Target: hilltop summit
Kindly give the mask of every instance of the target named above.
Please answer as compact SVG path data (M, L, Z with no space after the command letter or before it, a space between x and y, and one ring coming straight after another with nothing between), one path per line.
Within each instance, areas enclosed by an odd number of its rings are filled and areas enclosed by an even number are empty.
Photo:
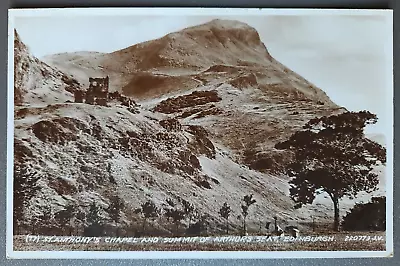
M250 64L266 64L265 60L269 60L270 56L265 47L262 43L256 30L243 23L235 21L219 20L213 20L211 22L197 26L190 27L177 32L171 33L161 38L134 45L112 53L105 57L104 66L112 71L128 73L151 70L162 68L178 68L185 69L200 70L215 64L220 64L239 65L247 62ZM121 64L115 64L115 59Z
M84 85L88 77L85 73L100 76L110 75L111 79L111 88L139 98L147 98L175 91L184 91L196 86L206 84L210 73L203 73L208 69L214 69L220 66L236 69L235 74L255 73L258 87L268 86L273 89L280 87L283 92L299 93L315 100L324 102L330 105L334 105L324 92L274 59L260 39L258 32L247 24L233 20L223 20L217 19L200 25L186 28L157 39L133 45L123 49L107 54L80 53L78 57L75 53L68 54L49 56L44 60L48 63L67 73L75 74L75 78ZM226 73L219 72L220 83L228 80Z

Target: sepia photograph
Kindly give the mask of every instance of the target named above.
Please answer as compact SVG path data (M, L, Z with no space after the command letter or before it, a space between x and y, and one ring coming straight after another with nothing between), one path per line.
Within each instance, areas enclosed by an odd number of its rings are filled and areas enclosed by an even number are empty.
M8 118L7 229L7 255L13 258L267 258L346 257L393 257L393 19L391 10L136 8L68 8L64 9L29 9L9 10Z

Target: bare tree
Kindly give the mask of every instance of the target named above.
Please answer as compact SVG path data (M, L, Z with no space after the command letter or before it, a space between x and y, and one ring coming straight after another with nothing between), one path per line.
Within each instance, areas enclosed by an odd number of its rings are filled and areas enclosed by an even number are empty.
M178 234L179 223L184 219L185 215L184 211L181 210L177 208L171 210L171 216L175 225L176 233L177 236Z
M123 210L125 206L125 205L123 201L119 196L115 195L111 197L109 206L107 210L108 210L111 220L115 223L116 229L116 235L118 238L119 234L119 225L121 218L121 213Z
M54 222L55 224L54 218L54 214L52 208L48 205L44 206L42 209L42 211L40 215L39 213L38 220L40 224L39 227L40 233L45 234L49 234L54 228Z
M39 176L36 173L36 172L27 165L19 163L14 165L13 188L13 222L14 234L19 234L24 218L26 208L28 207L30 201L40 189L38 185Z
M192 219L194 215L194 211L195 211L194 205L187 201L183 199L181 201L182 203L184 215L188 217L188 227L190 226Z
M102 219L100 215L100 207L96 205L97 204L93 201L90 206L89 212L87 216L87 218L88 226L85 228L84 233L87 236L102 236L104 231L104 225Z

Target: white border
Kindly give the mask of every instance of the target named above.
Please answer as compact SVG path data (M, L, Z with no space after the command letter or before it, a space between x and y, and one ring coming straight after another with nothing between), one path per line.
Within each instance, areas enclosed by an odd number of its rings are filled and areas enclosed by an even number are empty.
M214 16L218 15L225 16L254 16L277 15L310 15L314 16L337 15L365 16L368 15L385 15L392 14L392 10L384 9L315 9L278 9L236 8L159 8L155 7L153 8L69 8L35 9L10 9L9 14L15 17L17 16L22 17L61 16L108 16L114 15L121 16L147 16L151 15L158 16Z
M354 9L348 10L326 9L250 9L228 8L59 8L57 9L9 9L8 45L8 75L7 156L7 199L6 254L7 258L32 259L60 259L64 258L75 259L89 259L93 258L104 259L227 259L251 259L274 258L355 258L378 257L393 257L393 144L393 118L393 10L358 10ZM392 71L387 74L387 87L392 88L387 95L387 103L392 103L387 105L387 114L391 115L392 127L387 129L388 144L387 151L386 185L387 197L386 212L387 216L386 245L386 251L116 251L13 251L13 234L12 213L13 199L12 195L13 187L12 177L13 173L14 103L14 68L13 64L14 60L14 18L19 17L31 17L52 16L61 17L84 16L147 16L152 15L157 16L231 16L302 15L315 16L338 15L365 16L371 15L378 16L385 16L388 21L386 36L388 36L387 44L384 48L391 56L386 65L391 67Z

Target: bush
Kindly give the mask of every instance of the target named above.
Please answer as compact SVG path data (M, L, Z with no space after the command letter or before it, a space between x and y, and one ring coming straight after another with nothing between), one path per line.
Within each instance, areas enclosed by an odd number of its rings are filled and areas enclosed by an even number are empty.
M355 205L351 211L347 213L347 215L343 219L342 225L342 229L348 231L386 231L386 197L373 197L370 202L363 204L360 203Z
M94 201L90 204L90 208L87 219L89 225L84 228L84 236L88 236L92 237L99 236L103 236L104 232L104 224L101 217L100 216L100 212L101 210L99 206L98 207Z
M104 235L104 226L101 224L92 224L84 228L84 236L89 237L99 237Z
M209 224L206 216L202 216L196 223L190 224L188 228L186 230L186 235L195 236L207 235L207 229L209 226Z

